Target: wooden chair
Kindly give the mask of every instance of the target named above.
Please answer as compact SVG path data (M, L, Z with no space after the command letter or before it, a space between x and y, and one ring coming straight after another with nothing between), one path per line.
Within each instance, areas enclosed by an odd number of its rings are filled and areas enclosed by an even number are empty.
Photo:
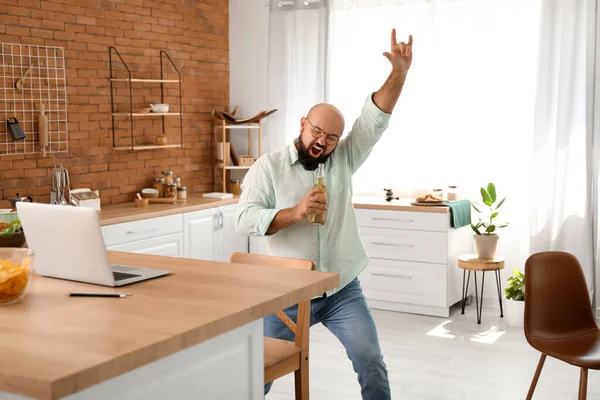
M266 384L292 372L295 374L295 386L296 400L309 400L309 338L311 299L298 303L297 323L294 323L282 310L275 312L279 318L295 335L295 342L266 337L264 339L264 383ZM315 270L315 265L313 261L260 255L244 253L233 253L231 257L231 263L270 266L284 268L306 270Z
M525 337L531 346L542 353L526 399L531 400L546 358L550 356L580 368L579 400L586 400L587 391L588 369L596 370L600 369L600 330L595 321L584 273L576 257L568 253L551 251L537 253L529 257L525 266L525 310L524 323Z

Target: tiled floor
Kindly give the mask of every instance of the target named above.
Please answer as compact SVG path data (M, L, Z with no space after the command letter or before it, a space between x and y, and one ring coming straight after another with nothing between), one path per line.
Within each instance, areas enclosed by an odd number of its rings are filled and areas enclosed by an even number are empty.
M483 311L482 325L477 325L474 304L468 306L464 316L458 308L453 309L450 318L440 318L373 310L390 378L393 399L414 400L516 400L525 398L539 358L539 353L530 347L524 337L522 329L508 326L504 319L499 318L499 311L491 306ZM311 359L310 372L311 400L346 400L361 399L360 391L355 374L342 346L332 334L320 324L311 328ZM533 399L546 400L577 400L579 369L548 357ZM288 375L275 382L266 400L283 400L294 399L293 375ZM600 372L590 370L588 381L588 400L600 400Z

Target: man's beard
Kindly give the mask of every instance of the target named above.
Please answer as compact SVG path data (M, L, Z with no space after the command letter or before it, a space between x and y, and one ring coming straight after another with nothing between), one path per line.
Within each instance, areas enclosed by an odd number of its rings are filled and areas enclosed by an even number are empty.
M298 139L298 153L299 161L303 166L305 170L313 171L313 170L317 169L318 165L326 162L329 157L333 154L333 150L331 153L322 155L316 158L310 155L310 148L306 148L303 143L301 136Z

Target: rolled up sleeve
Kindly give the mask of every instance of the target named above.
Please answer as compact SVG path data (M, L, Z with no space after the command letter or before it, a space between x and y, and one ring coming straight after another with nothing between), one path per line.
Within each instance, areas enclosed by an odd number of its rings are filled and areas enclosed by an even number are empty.
M259 159L250 169L246 175L241 187L242 191L236 212L236 230L238 234L249 236L265 236L268 229L279 210L274 208L275 201L274 192L271 176L268 169L263 161Z
M389 121L391 114L386 113L379 109L372 99L373 93L367 99L362 109L361 115L356 119L351 130L346 138L341 141L339 147L346 155L350 168L354 173L362 165L369 155L373 148L389 125Z

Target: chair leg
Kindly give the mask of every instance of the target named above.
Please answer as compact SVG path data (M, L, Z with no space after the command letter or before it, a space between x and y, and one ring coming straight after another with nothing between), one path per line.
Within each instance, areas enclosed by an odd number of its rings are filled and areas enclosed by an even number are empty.
M500 317L503 318L503 309L501 291L501 279L500 270L496 270L495 273L497 282L498 296L499 304L501 313Z
M526 400L531 400L533 396L537 383L543 367L546 358L546 354L542 354L538 363L535 374L531 383L530 387Z
M587 396L587 389L588 373L588 369L586 368L581 368L580 378L579 395L578 399L581 400L586 400Z
M300 355L300 368L294 372L295 376L295 400L309 400L309 364L308 355L303 352Z

